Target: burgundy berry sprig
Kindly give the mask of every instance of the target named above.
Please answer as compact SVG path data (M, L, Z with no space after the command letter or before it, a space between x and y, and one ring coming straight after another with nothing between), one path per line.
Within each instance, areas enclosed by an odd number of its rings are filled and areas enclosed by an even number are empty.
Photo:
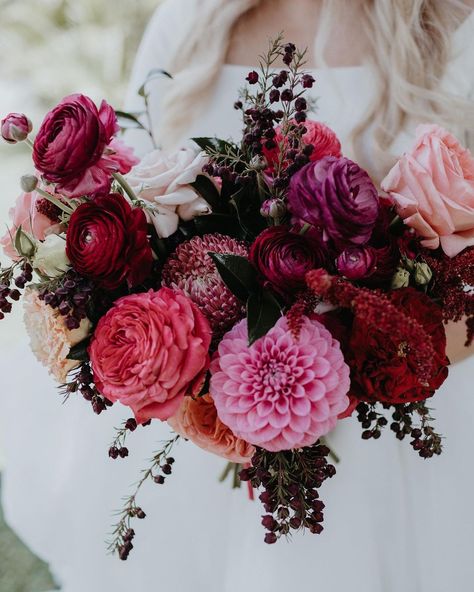
M249 482L256 489L262 486L264 490L259 497L267 513L262 518L262 524L267 531L264 539L266 543L273 544L283 536L289 536L294 531L306 529L315 534L320 534L323 529L322 523L324 518L323 512L325 505L319 498L319 489L326 479L333 477L336 472L335 467L327 461L327 457L330 453L329 448L318 442L311 447L274 453L259 448L252 459L250 468L244 468L240 473L240 480Z
M124 507L116 514L121 517L118 522L114 527L108 547L109 553L118 553L120 559L125 560L128 558L130 552L133 548L133 540L135 536L135 532L131 525L134 518L143 519L147 516L142 508L136 504L136 500L138 493L146 481L152 480L157 484L161 485L165 483L166 477L172 473L172 466L174 463L174 459L171 454L173 448L180 438L179 434L164 442L162 448L154 455L148 468L142 471L142 477L135 486L134 493L125 499Z
M25 287L27 283L32 281L33 273L33 269L27 259L23 259L13 263L12 265L6 268L0 268L0 320L4 319L6 314L9 314L12 310L14 303L20 300L21 296L21 292Z
M103 396L97 389L95 385L92 371L88 360L82 362L79 367L74 370L70 373L68 382L60 386L60 393L67 399L71 394L79 392L85 400L90 402L93 410L95 414L99 415L109 407L113 405L112 401Z

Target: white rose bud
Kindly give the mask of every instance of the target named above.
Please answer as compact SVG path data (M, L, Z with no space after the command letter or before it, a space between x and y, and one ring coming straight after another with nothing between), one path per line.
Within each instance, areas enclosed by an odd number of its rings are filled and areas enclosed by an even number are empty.
M432 271L427 263L415 263L415 269L414 278L416 283L421 286L427 285L431 281L432 277Z
M410 279L410 274L407 270L402 268L398 268L392 279L391 285L392 289L398 289L408 287Z
M44 242L39 243L33 262L33 266L37 271L46 276L51 278L59 276L66 272L71 264L66 255L66 241L64 237L52 234L45 238Z

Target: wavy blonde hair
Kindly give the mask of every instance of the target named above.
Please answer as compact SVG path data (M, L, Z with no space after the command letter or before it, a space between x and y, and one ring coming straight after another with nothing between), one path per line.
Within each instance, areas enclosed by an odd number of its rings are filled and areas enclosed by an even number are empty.
M362 25L367 29L371 50L367 58L375 71L378 90L374 103L367 108L366 118L353 130L352 137L355 153L359 152L359 144L368 127L373 125L373 136L376 151L389 162L388 150L409 117L418 121L433 121L459 131L472 130L474 126L474 106L466 100L443 91L440 84L450 57L452 34L470 11L460 0L367 0L362 3ZM163 120L162 137L173 138L179 137L189 123L189 104L203 104L224 63L234 25L247 11L258 6L262 0L202 0L191 30L186 32L172 57L169 67L175 79L163 103L166 115ZM344 0L323 0L323 9L315 42L315 55L324 56L324 48L331 30L331 26L344 6ZM363 163L370 169L370 163Z

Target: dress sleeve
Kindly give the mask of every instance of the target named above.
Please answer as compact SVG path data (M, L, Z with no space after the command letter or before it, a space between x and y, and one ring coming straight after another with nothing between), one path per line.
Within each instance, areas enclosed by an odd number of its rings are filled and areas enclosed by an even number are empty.
M187 30L187 20L191 18L194 0L164 0L154 13L146 29L138 50L132 70L125 101L125 109L130 112L144 112L145 108L144 100L137 92L153 70L158 69L169 71L171 60L180 44L183 36ZM159 127L160 107L160 98L167 91L167 85L173 82L164 75L151 76L146 88L149 99L149 108L152 130L156 131ZM128 130L125 138L128 144L133 147L139 156L152 148L151 142L144 131L137 130ZM139 118L144 124L150 125L145 116ZM159 137L155 139L159 145Z

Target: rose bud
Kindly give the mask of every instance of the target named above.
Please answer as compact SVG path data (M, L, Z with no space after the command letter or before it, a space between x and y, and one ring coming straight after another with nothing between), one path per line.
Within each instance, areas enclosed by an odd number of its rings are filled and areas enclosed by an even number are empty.
M351 246L364 245L370 238L378 219L380 203L377 191L368 174L355 163L348 159L329 156L319 161L307 164L292 177L288 193L288 206L294 217L312 225L319 230L323 240L330 241L341 251Z
M415 263L414 279L417 284L421 286L427 285L431 281L433 273L431 269L427 263L422 262L420 263Z
M3 139L7 142L12 144L23 141L28 137L28 135L32 130L32 124L30 120L26 115L17 113L9 113L1 122L1 134Z
M354 247L346 250L338 257L336 264L339 273L350 280L360 280L366 278L374 273L377 261L375 249L371 247Z
M23 175L20 180L20 185L23 191L27 193L29 193L33 192L36 188L38 184L38 178L34 175Z
M281 225L267 228L255 240L250 250L249 259L264 279L264 284L268 284L277 292L283 295L292 294L305 288L305 276L308 271L325 265L327 257L326 250L311 236L303 235L293 228Z
M264 201L261 207L260 212L263 217L272 219L277 220L283 217L287 210L285 203L282 199L274 198L276 199L268 199Z
M407 270L402 268L398 268L394 275L392 279L391 286L392 289L398 289L408 287L410 282L410 274Z

